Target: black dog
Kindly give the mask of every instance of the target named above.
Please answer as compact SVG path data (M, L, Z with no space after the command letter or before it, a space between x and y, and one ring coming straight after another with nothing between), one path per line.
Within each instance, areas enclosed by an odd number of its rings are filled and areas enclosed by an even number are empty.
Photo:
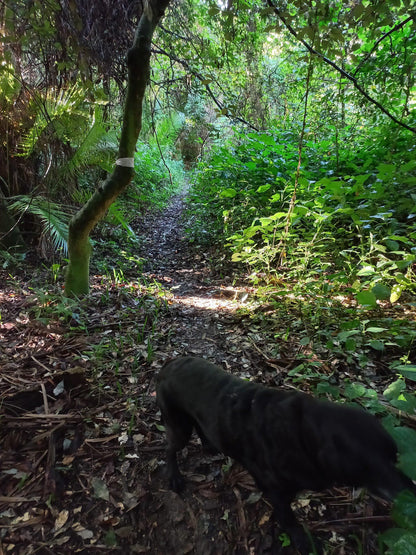
M258 486L270 500L274 508L274 515L301 553L309 553L309 541L306 533L296 520L290 504L301 490L322 490L334 485L361 486L391 501L402 489L416 490L413 482L395 467L397 452L395 443L376 418L362 410L315 399L303 393L280 391L243 380L226 373L218 367L200 358L184 357L169 362L160 372L157 379L157 401L168 436L167 467L170 486L174 491L180 491L185 484L177 464L176 453L186 445L195 427L204 444L208 444L239 462L252 474Z

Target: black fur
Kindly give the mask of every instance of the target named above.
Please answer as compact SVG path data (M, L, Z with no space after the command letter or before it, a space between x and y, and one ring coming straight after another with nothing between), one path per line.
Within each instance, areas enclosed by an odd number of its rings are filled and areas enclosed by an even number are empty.
M167 467L170 486L174 491L180 491L185 483L177 465L176 453L186 445L195 428L203 442L240 462L253 476L258 486L273 504L275 516L301 553L309 553L309 539L296 520L290 504L301 490L319 491L335 485L362 486L374 493L391 500L403 489L416 490L411 480L395 467L397 450L393 440L376 418L362 410L315 399L303 393L281 391L243 380L227 373L202 358L184 357L169 362L160 372L157 379L157 401L168 436Z

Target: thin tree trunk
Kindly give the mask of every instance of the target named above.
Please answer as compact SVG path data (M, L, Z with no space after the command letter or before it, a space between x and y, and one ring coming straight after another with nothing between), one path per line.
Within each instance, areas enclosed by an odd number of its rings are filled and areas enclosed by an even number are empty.
M6 199L1 189L0 190L0 248L9 249L15 252L23 252L25 249L24 241L19 229L14 219L8 210Z
M132 166L137 140L141 129L142 115L142 105L150 70L151 43L153 34L169 3L169 0L148 0L145 4L144 9L137 28L133 45L127 55L128 73L128 85L124 111L123 124L119 147L119 157L113 172L102 185L97 188L93 195L71 220L69 227L68 245L69 257L69 263L66 276L65 291L66 296L79 296L87 293L89 289L89 262L92 250L89 239L90 232L105 214L109 207L128 185L132 179L134 171Z

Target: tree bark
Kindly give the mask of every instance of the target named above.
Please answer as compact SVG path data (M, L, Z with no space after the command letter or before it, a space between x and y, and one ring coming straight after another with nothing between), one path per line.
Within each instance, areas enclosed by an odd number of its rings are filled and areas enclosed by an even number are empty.
M133 44L127 55L128 75L128 85L125 104L122 131L119 146L119 160L112 173L103 184L98 187L92 196L70 221L68 240L69 261L65 284L65 295L70 296L79 296L88 293L89 287L89 263L92 250L89 239L90 232L105 214L109 207L128 185L132 179L134 171L132 167L125 166L123 159L133 159L142 121L142 104L150 72L151 43L153 34L169 3L169 0L148 0L145 4L144 9L137 28Z

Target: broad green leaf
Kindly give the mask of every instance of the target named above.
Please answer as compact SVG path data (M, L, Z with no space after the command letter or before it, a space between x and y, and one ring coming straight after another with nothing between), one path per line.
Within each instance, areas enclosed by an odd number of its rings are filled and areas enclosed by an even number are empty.
M237 195L237 191L233 188L229 188L222 190L219 195L222 198L233 198Z
M387 238L385 242L390 251L397 251L400 247L398 242Z
M388 330L386 329L388 328L376 327L369 327L365 330L368 332L373 333L381 333Z
M231 259L234 262L238 262L242 260L242 257L240 253L233 253Z
M416 431L407 427L401 426L399 427L395 427L391 430L391 434L396 442L401 453L416 452Z
M398 466L403 472L414 480L416 480L416 445L414 445L414 450L410 452L410 450L405 453L400 455L399 458ZM416 497L415 500L415 506L414 508L416 512ZM416 518L414 521L416 527Z
M261 226L255 225L257 226L251 226L248 228L244 230L244 236L247 240L248 239L252 237L261 229L262 229L262 226Z
M416 496L408 491L402 491L397 497L393 506L392 515L395 522L401 527L416 532ZM413 470L416 470L416 451L413 455Z
M360 334L361 333L360 330L356 329L352 329L354 330L349 330L341 332L337 334L337 338L341 341L344 341L354 335Z
M376 297L371 291L365 291L357 293L356 298L357 301L360 305L373 307L377 306Z
M398 235L392 235L388 237L392 240L398 241L407 244L409 244L410 241L409 238Z
M388 545L389 549L387 555L416 555L416 533L396 528L397 532L397 537L393 540L393 536L388 536L387 533L391 531L389 530L381 535L381 539Z
M268 191L270 189L271 185L272 184L266 184L259 187L258 188L256 192L258 193L262 193Z
M366 276L371 275L375 273L375 268L374 270L373 266L367 265L360 269L357 273L358 276Z
M273 218L273 220L275 220L283 218L287 216L287 213L285 212L278 212L269 217Z
M397 301L400 297L402 293L402 288L399 284L395 284L392 289L390 297L390 302L393 303Z
M416 365L400 365L395 367L395 370L402 375L409 379L413 381L416 381Z
M409 258L410 259L398 260L395 263L396 267L400 270L405 270L413 261L413 257Z
M377 283L371 290L378 300L386 300L390 299L391 292L390 288L385 285L381 283Z
M390 402L391 405L399 410L404 413L407 413L411 415L416 412L416 399L414 395L405 392L400 395L398 399L392 400Z
M348 338L345 342L345 349L350 352L354 352L356 349L356 341L352 338Z
M379 340L372 340L369 342L369 346L374 349L378 351L380 351L384 350L385 346L385 344L383 341Z
M258 136L258 140L265 144L265 145L274 146L276 145L276 143L273 137L269 135L265 134L263 134Z
M397 379L389 385L385 391L383 392L383 396L384 396L389 400L393 399L397 399L401 392L402 392L406 389L406 385L404 381L401 379Z
M379 537L383 542L384 543L390 548L388 553L390 554L392 553L391 548L395 548L394 547L404 534L406 533L405 530L397 528L390 528L381 534Z
M347 398L351 400L357 398L364 396L366 392L366 389L364 385L357 383L353 383L355 384L348 384L345 388L344 393Z

